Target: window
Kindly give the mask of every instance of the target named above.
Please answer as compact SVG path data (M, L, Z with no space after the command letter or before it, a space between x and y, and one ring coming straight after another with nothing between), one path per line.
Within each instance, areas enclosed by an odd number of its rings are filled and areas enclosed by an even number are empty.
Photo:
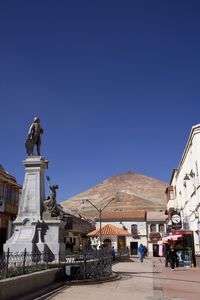
M138 233L138 231L137 224L132 224L131 227L131 231L132 235L137 235Z
M71 217L67 217L65 221L66 221L65 224L65 230L72 230L73 228L73 218Z
M174 193L172 189L170 192L169 190L169 199L172 200L174 199Z
M151 224L150 227L150 232L156 232L156 225L155 224Z
M164 224L159 224L159 232L164 232Z

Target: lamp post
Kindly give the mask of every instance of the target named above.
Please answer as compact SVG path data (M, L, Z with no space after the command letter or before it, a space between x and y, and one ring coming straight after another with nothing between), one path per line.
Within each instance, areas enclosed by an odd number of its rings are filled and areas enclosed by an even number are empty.
M102 242L102 222L101 217L102 219L102 213L107 206L115 199L113 197L103 208L99 208L92 203L89 199L85 199L85 201L86 201L96 209L99 213L99 221L100 227L99 234L100 248L101 250Z

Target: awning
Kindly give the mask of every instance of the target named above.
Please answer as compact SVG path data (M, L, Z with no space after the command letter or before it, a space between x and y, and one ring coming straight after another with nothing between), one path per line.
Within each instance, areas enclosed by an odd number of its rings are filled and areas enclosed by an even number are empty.
M163 243L166 243L171 240L174 241L175 241L182 237L182 235L168 235L170 236L163 237L162 240Z

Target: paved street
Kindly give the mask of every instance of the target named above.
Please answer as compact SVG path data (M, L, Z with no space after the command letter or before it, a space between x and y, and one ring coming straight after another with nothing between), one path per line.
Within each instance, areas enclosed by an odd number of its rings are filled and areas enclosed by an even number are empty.
M68 286L58 293L48 299L57 300L62 300L66 299L71 300L83 300L81 299L94 300L123 300L136 299L157 300L162 299L169 300L173 299L180 300L199 300L200 288L200 268L192 269L182 268L176 269L174 272L169 269L164 267L164 258L148 258L144 260L144 264L139 262L138 258L133 258L132 262L124 262L113 265L113 270L119 273L122 277L122 279L113 282L109 282L100 284L82 285Z

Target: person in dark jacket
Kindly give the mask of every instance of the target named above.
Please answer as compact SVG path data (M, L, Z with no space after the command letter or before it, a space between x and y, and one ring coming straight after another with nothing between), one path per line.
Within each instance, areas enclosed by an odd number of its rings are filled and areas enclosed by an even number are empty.
M146 246L144 244L143 248L144 246L144 258L146 258L148 253L148 250Z
M115 260L116 256L116 251L115 253L114 245L112 248L112 252L111 250L113 260Z
M170 264L169 250L169 245L166 244L164 247L164 251L165 263L165 267L168 267L169 262Z
M170 264L171 270L175 270L175 266L177 258L176 251L174 247L172 246L171 245L169 252Z

